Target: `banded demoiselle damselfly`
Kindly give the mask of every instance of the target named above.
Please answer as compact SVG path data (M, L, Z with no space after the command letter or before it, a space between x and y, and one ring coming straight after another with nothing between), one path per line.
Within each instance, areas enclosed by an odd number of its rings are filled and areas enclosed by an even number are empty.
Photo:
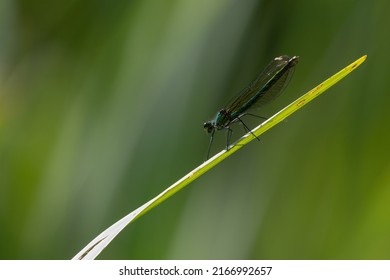
M263 70L263 72L238 94L236 98L231 101L228 105L219 111L214 119L203 124L203 126L207 133L211 134L207 156L207 160L209 158L210 150L213 142L215 130L227 129L226 150L229 150L230 139L232 132L230 125L238 122L242 124L247 131L251 132L253 136L257 138L242 120L241 118L246 115L257 116L247 112L248 110L265 104L273 100L280 95L283 90L288 83L295 67L298 62L299 57L295 56L291 57L286 55L282 55L273 59L269 65Z

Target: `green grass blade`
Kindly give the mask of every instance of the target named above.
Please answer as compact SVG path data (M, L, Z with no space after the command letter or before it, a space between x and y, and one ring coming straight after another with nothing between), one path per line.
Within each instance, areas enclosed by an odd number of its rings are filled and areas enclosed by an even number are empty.
M224 150L214 156L186 175L178 181L154 198L132 212L107 229L93 240L72 259L95 259L106 246L114 239L117 234L130 223L134 221L138 218L170 197L216 165L251 141L255 138L252 133L258 137L265 132L311 101L350 73L366 60L366 54L314 88L271 117L255 128L252 132L245 135L232 145L228 151Z

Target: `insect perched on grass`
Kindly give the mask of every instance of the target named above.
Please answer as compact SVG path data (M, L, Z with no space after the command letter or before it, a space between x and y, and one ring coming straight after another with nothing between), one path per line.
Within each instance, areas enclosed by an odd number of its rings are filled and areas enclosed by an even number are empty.
M286 55L282 55L273 59L271 63L265 68L261 74L239 93L237 97L230 102L227 106L219 111L214 119L203 124L203 126L207 133L211 133L210 141L207 156L207 160L209 157L210 151L213 141L215 131L225 129L227 130L226 150L229 150L230 139L232 132L230 125L238 122L242 124L247 131L251 132L253 136L259 140L244 123L241 118L246 115L257 116L247 112L248 110L271 101L279 96L289 81L293 72L295 66L298 62L299 57L295 56L291 57Z

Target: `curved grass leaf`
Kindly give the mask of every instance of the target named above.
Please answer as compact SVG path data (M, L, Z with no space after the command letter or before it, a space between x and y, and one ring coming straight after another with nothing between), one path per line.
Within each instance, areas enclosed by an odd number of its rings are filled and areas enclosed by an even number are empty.
M365 55L343 69L320 84L265 121L253 130L252 133L248 133L231 146L228 151L224 150L214 156L186 175L157 196L132 212L114 224L99 235L93 240L72 259L86 259L95 259L106 246L130 223L134 221L141 216L167 199L219 163L251 141L256 138L252 134L258 137L265 132L311 101L346 76L364 62L367 56Z

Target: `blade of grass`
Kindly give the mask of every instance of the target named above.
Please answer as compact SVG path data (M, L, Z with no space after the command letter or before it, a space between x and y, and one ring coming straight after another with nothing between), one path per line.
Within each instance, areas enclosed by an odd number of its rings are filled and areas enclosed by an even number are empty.
M256 138L252 134L258 137L265 132L311 101L343 78L357 68L360 64L364 62L367 56L365 55L346 67L323 82L259 125L252 132L245 135L232 145L228 151L224 150L214 156L186 175L157 196L132 212L114 224L99 235L77 254L73 259L95 259L100 253L115 237L121 231L130 223L134 221L161 203L180 190L203 174L251 141Z

